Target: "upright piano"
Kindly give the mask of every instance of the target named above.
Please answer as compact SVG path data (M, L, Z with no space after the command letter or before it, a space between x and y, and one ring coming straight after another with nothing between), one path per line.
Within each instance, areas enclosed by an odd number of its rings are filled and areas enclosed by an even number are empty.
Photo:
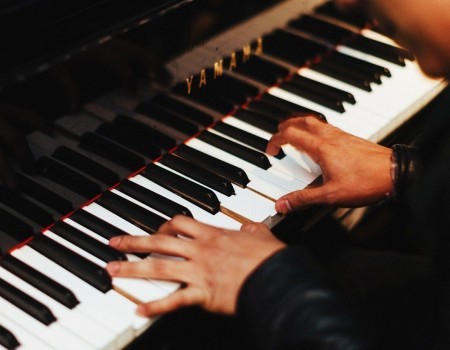
M3 48L0 57L1 125L22 129L35 160L33 170L25 169L10 155L9 160L18 185L12 189L4 183L0 188L0 349L121 349L131 344L156 321L135 316L136 303L160 299L179 288L179 283L157 280L110 278L103 267L111 260L163 259L167 257L120 253L108 247L108 239L119 234L150 235L174 215L186 215L210 224L235 230L248 221L264 222L282 237L280 227L288 220L274 210L274 201L280 196L320 181L321 169L310 159L287 144L275 157L263 153L280 120L297 115L312 114L350 133L374 142L382 142L435 98L446 87L446 81L424 77L413 55L385 36L364 17L339 14L331 3L322 0L246 1L163 0L126 2L121 0L74 1L26 0L0 3Z

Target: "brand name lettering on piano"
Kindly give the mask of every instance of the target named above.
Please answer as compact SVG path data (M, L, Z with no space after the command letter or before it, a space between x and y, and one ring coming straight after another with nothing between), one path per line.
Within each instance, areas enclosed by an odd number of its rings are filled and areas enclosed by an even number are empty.
M214 80L223 75L224 69L231 71L237 68L238 64L243 64L251 59L251 55L261 55L263 52L263 42L262 38L258 38L254 43L245 45L241 51L231 53L229 57L214 62L213 68L207 69L202 69L198 75L192 75L185 80L186 84L186 90L187 94L191 94L195 88L200 89L207 85L208 81Z

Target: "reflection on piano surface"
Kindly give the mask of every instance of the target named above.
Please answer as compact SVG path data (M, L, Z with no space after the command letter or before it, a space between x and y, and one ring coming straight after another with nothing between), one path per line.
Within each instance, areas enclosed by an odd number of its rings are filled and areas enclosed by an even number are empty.
M296 1L264 2L266 8L243 20L237 16L232 28L226 28L216 10L227 9L226 16L234 13L240 4L217 2L216 7L194 2L163 16L132 17L119 29L101 37L103 43L80 53L73 46L69 49L72 59L61 62L61 54L46 59L53 64L28 65L25 71L2 76L2 102L48 116L54 125L52 134L35 129L26 136L36 160L34 175L17 168L19 190L12 192L2 185L0 193L0 244L2 255L0 271L0 345L6 348L37 348L112 349L123 348L150 326L152 321L135 316L135 302L161 298L178 288L178 284L164 281L110 278L104 268L109 260L166 258L119 253L106 244L111 237L122 234L145 235L154 233L162 223L177 214L187 215L210 224L237 229L245 221L263 222L274 228L283 218L274 211L274 200L284 194L307 186L320 179L321 169L306 156L287 146L275 157L265 155L264 150L279 121L296 114L313 113L348 132L375 142L381 141L437 95L446 83L424 77L410 53L375 31L362 27L367 23L360 18L342 18L324 1ZM140 82L132 89L123 85L143 76L151 78L153 84ZM248 2L241 16L263 6L260 2ZM171 15L175 18L179 30L169 33ZM205 31L191 22L191 16L197 17ZM31 75L25 82L17 83L25 75ZM164 85L169 73L173 82ZM181 2L167 1L171 7ZM49 68L41 74L31 72ZM153 66L163 61L165 67Z

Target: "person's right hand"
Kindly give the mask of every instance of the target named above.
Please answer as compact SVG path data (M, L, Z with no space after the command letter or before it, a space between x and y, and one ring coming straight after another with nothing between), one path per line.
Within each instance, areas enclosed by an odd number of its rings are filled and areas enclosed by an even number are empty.
M372 204L386 197L393 189L391 177L391 150L387 148L349 134L312 116L306 116L289 119L279 124L279 132L273 136L268 144L267 153L273 155L278 153L282 145L290 144L300 151L305 153L322 168L323 184L317 187L292 192L278 199L276 203L277 211L284 213L317 204L334 205L349 207L354 207Z

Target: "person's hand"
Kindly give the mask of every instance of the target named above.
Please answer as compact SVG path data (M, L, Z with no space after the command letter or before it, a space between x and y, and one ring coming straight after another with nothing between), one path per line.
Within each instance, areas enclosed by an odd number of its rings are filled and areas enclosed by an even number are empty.
M151 317L169 312L181 307L197 305L211 312L226 314L230 315L235 313L239 291L245 280L258 265L274 253L284 248L285 244L276 239L267 227L260 223L242 225L241 231L233 231L210 226L184 216L177 216L162 225L158 233L151 236L122 236L111 239L109 244L114 248L128 252L149 252L185 258L183 259L168 259L155 257L137 262L112 262L108 264L107 269L111 276L150 278L175 281L182 283L184 287L163 299L139 305L138 314Z
M372 204L386 197L393 189L390 168L391 149L382 146L351 135L329 124L323 122L312 116L307 116L290 119L280 123L278 133L273 136L267 145L267 153L273 155L278 153L282 145L290 144L300 151L310 156L322 169L323 183L319 186L293 192L279 198L276 203L277 211L284 213L317 204L334 205L354 207Z

